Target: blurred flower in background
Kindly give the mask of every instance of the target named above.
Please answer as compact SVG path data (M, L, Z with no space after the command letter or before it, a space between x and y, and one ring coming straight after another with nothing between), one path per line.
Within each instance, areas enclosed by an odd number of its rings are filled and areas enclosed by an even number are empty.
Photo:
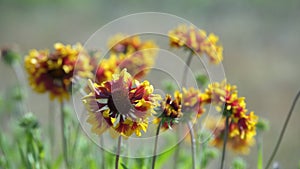
M57 99L61 101L65 99L68 100L70 95L71 84L75 77L86 78L92 78L92 66L89 65L89 58L83 48L80 44L74 46L68 45L64 45L60 43L56 43L54 46L55 50L53 52L49 52L49 50L31 50L25 58L25 68L29 76L29 81L31 88L37 92L42 93L49 92L51 99Z
M182 24L184 25L180 25L176 28L170 31L169 30L170 45L175 48L182 48L182 47L186 50L190 50L200 55L201 56L204 54L208 57L211 63L218 64L223 60L223 48L222 46L218 44L219 39L215 34L211 34L207 35L207 33L203 30L195 28L197 27L191 26L193 25L189 26Z

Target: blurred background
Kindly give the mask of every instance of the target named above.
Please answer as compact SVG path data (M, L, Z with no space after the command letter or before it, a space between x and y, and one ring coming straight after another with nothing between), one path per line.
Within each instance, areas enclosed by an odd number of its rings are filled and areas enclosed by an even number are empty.
M90 0L82 1L60 0L0 0L0 47L13 45L17 45L20 52L25 55L29 49L35 48L40 49L51 48L55 42L60 42L73 44L77 42L84 43L94 32L107 23L122 16L139 12L163 12L173 14L188 20L201 28L218 35L224 48L224 59L223 64L228 81L238 86L240 95L246 97L248 109L254 111L260 116L266 118L270 121L271 129L264 134L264 154L265 160L269 157L279 134L288 110L296 93L300 88L300 58L299 54L300 40L300 0L294 0L268 0L236 1L232 0L224 1L210 1L198 0L176 1L172 0L158 1L140 1L136 0L118 1ZM275 159L284 168L296 168L300 160L300 126L298 120L300 120L300 104L298 104L293 115L281 146ZM44 113L48 108L48 95L38 95L30 92L30 110L36 114L42 122L47 120ZM9 86L16 83L14 72L5 65L0 62L0 84L1 94ZM255 146L247 159L250 168L255 168L256 152Z

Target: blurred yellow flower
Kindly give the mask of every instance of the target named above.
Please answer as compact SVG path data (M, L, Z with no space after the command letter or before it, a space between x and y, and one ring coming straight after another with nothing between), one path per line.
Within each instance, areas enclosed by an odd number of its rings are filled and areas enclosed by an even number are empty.
M154 63L156 56L158 47L154 42L150 40L144 41L141 40L139 36L130 36L122 34L117 34L110 39L108 43L108 46L112 55L116 55L118 59L118 66L120 70L126 68L128 72L129 73L136 79L140 79L144 77L149 71L154 64Z
M50 53L48 50L31 50L25 58L25 68L29 76L29 81L30 85L35 91L40 93L49 92L50 94L50 98L53 99L57 98L60 102L65 99L69 99L71 88L72 83L75 78L92 78L92 66L89 65L89 58L86 53L86 52L80 44L74 46L68 45L64 45L60 43L56 43L54 46L54 51Z
M207 35L207 33L203 30L195 28L197 27L192 26L188 26L184 24L180 25L176 28L170 31L169 30L169 35L170 43L171 47L179 48L183 48L189 50L191 50L196 53L200 55L200 56L204 54L208 57L211 62L212 63L216 64L220 63L223 59L223 48L222 46L218 44L219 39L216 35L212 34Z
M158 106L158 101L160 100L160 96L152 93L154 90L152 85L148 81L144 81L141 83L133 79L129 73L125 69L119 74L114 74L112 80L104 82L100 84L90 82L90 90L93 91L83 98L83 103L85 104L88 111L89 112L87 122L92 125L92 132L100 135L108 129L110 129L112 134L116 134L126 137L130 137L134 132L137 136L141 136L141 131L146 131L148 126L148 117L154 113L154 108Z

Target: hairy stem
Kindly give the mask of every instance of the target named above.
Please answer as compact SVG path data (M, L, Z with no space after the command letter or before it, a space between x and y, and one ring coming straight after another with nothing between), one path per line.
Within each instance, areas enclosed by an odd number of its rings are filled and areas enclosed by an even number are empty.
M224 139L223 144L222 156L221 161L220 169L223 169L224 168L224 164L226 152L226 146L228 137L229 123L229 115L226 115L225 128L224 138L222 139Z
M285 131L289 122L290 118L292 114L296 104L300 96L300 92L299 90L296 96L293 101L292 105L288 113L282 129L280 135L278 139L275 147L269 159L265 168L266 169L268 169L270 166L276 154L279 147L284 136Z
M191 63L193 56L194 52L193 54L193 51L191 51L186 61L186 65L185 65L183 74L182 79L182 83L181 84L182 86L186 86L187 81L187 77L188 69Z
M102 151L101 155L101 159L102 163L101 164L102 168L106 168L105 159L105 152L102 148L101 151L102 149L101 153ZM99 139L100 139L100 146L103 147L104 145L104 140L102 134Z
M157 150L158 138L160 130L162 123L162 122L161 120L157 128L156 134L154 147L153 156L152 165L152 169L155 169L155 163L157 155Z
M192 122L190 121L188 122L187 123L189 129L191 140L191 145L192 161L192 167L193 165L192 169L196 169L196 140L194 131Z
M65 130L66 130L65 119L64 103L64 101L61 101L61 128L63 148L63 153L65 164L67 169L70 169L69 160L68 154L67 141Z
M257 160L257 169L263 169L263 141L262 136L261 134L263 133L258 133L257 142L258 142L257 145L257 153L258 151Z
M186 85L187 81L187 75L188 69L191 63L193 57L193 53L194 54L192 50L191 50L189 55L186 61L186 65L185 65L182 77L182 81L181 83L182 87ZM182 142L179 142L176 148L174 156L174 161L177 162L179 158L180 144ZM175 163L174 169L177 169L177 165ZM179 135L179 131L181 130L178 130L177 135Z
M116 156L115 165L115 169L119 169L119 163L121 148L122 136L119 136L118 141L117 149Z

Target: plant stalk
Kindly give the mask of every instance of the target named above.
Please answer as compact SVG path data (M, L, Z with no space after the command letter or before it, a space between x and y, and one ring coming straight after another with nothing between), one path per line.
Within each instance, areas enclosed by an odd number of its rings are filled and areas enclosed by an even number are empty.
M186 61L186 65L185 65L183 74L182 79L182 84L181 82L182 87L185 86L186 86L187 81L187 77L188 69L191 63L193 56L194 52L193 54L193 51L191 51Z
M257 147L257 153L258 151L257 160L257 169L263 169L263 141L262 136L261 134L263 133L258 133L257 142L258 142Z
M121 148L122 136L120 135L118 139L118 142L116 156L115 165L115 169L119 169L119 163Z
M224 168L224 164L226 152L226 146L228 137L229 123L229 115L226 115L225 128L224 138L222 139L224 139L223 144L222 156L221 161L220 169L223 169Z
M192 50L191 50L189 55L186 61L186 65L185 65L182 77L181 87L186 86L187 80L187 75L188 69L191 63L193 57L193 53L194 54ZM177 162L179 158L180 144L182 142L179 142L176 148L174 156L174 161ZM176 166L175 164L174 169L177 169L177 165ZM178 132L179 134L179 129L177 133L179 136Z
M191 145L192 161L192 167L193 165L192 169L196 169L196 140L194 131L192 122L190 121L188 121L187 124L189 129L191 140Z
M285 131L289 122L290 118L292 114L296 104L300 96L300 91L298 91L298 92L294 99L290 109L288 113L282 129L280 135L278 139L275 147L269 159L265 168L266 169L268 169L270 166L278 150L282 140L284 136Z
M155 164L157 155L157 151L158 139L159 134L162 123L162 119L159 123L158 127L157 128L155 139L154 149L153 153L152 168L153 169L155 169Z
M63 149L63 153L65 164L67 169L70 169L69 159L68 155L67 140L65 131L66 127L65 122L65 116L64 105L64 101L61 101L61 105L60 103L61 107L60 106L61 110L61 127L62 139Z

